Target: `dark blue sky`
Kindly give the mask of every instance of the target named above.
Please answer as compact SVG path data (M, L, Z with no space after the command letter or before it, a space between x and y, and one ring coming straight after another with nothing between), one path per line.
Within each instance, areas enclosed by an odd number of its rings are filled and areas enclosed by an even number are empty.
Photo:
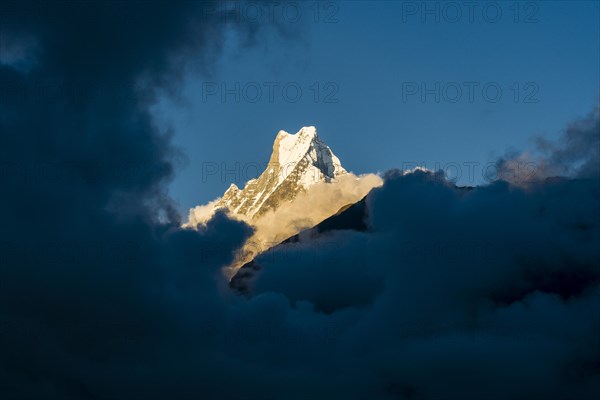
M296 132L301 126L314 125L348 170L358 173L383 171L423 163L429 168L441 167L451 175L461 166L459 184L481 184L486 166L510 148L528 149L535 134L554 138L568 122L587 113L599 102L599 2L588 1L519 2L483 2L471 9L461 1L449 7L444 2L429 2L424 11L420 2L350 2L320 3L317 16L314 3L299 4L302 14L298 19L293 8L274 7L272 15L263 5L258 18L254 7L240 10L244 18L280 21L287 35L261 33L248 45L236 34L228 35L216 69L204 74L190 73L185 83L180 103L164 99L156 109L157 120L173 125L175 143L183 149L188 161L180 167L170 190L181 212L221 195L232 181L240 185L257 174L258 166L267 162L277 130ZM225 174L206 175L215 164L230 171ZM475 163L472 179L465 163ZM294 101L297 89L303 91L298 101Z
M473 21L422 21L415 3L341 3L332 24L324 21L334 5L322 2L317 23L307 2L300 23L238 20L222 24L235 13L212 12L218 1L14 1L0 1L0 176L3 189L0 204L0 399L80 400L85 399L375 399L599 399L600 387L600 179L600 110L598 106L598 3L543 3L533 17L534 3L518 3L533 23L514 22L510 8L501 8L506 19L493 24L477 10ZM233 293L223 272L255 237L252 228L221 213L196 229L182 229L178 211L221 195L231 180L241 184L266 160L278 129L295 132L303 125L315 125L348 169L357 172L381 171L411 163L492 161L512 146L526 149L533 134L560 137L535 159L544 173L527 181L507 179L464 191L433 173L387 171L383 186L370 192L367 199L324 224L262 254L251 267L247 297ZM493 92L452 102L463 84L502 90L503 98L492 102ZM216 164L235 172L203 178L203 166ZM428 90L440 83L440 101L415 93L422 82ZM272 102L250 91L267 83L276 89ZM181 163L164 129L169 127L189 163ZM281 87L301 89L304 96L295 103L282 96ZM517 152L500 164L508 169L524 155ZM159 104L148 113L156 94L169 91ZM221 82L230 90L223 103L218 92ZM235 82L246 97L235 102ZM268 227L277 232L283 223L279 217ZM311 206L320 207L321 198L311 196ZM180 203L173 209L167 191ZM519 99L511 97L517 81ZM316 102L310 91L320 88Z

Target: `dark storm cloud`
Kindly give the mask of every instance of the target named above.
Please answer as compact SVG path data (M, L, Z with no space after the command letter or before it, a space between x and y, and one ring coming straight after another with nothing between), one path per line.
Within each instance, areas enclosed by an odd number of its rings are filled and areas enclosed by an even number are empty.
M2 234L0 240L0 374L1 398L91 399L106 398L186 398L213 394L237 366L227 362L225 353L212 356L212 346L229 323L224 308L220 267L231 261L233 252L251 233L247 226L218 215L202 232L180 231L178 218L165 195L164 185L172 175L177 155L166 134L157 130L147 109L159 90L175 92L184 68L210 69L226 28L236 29L242 36L255 35L259 27L242 19L225 18L217 2L108 2L38 2L14 1L0 3L0 130Z
M525 189L501 181L469 190L457 188L437 175L418 171L408 175L392 171L386 175L383 187L373 190L367 198L370 232L341 231L281 246L256 259L262 268L254 287L254 293L282 293L293 302L310 301L319 310L326 311L341 333L336 342L340 365L355 367L358 377L347 378L358 386L368 383L373 398L497 399L520 398L593 398L600 393L599 343L600 317L596 311L600 303L600 185L596 179L556 179L537 183Z
M405 176L389 172L385 185L368 196L370 232L335 232L324 238L297 244L292 255L261 259L265 266L252 299L232 295L219 272L251 233L248 227L219 213L200 231L181 230L163 190L172 173L177 154L146 111L158 89L176 92L184 61L207 69L218 49L224 27L233 25L208 2L143 2L1 2L0 112L1 198L0 287L0 394L3 399L291 399L504 398L595 398L599 393L599 259L598 183L593 180L554 179L519 189L502 182L468 191L458 190L438 177L422 173ZM258 27L234 18L233 27L248 35L256 35Z

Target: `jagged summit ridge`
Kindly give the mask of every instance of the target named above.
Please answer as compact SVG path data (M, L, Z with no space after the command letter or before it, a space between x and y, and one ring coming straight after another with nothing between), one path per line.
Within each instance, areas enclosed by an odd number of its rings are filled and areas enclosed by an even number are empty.
M328 181L342 174L346 173L345 169L341 166L340 160L335 156L331 150L319 137L314 126L304 127L295 134L290 134L284 131L279 131L273 146L273 152L269 163L271 167L283 167L283 173L280 177L281 181L285 179L304 158L313 169L307 170L313 174L302 174L307 179L303 183L305 187L322 180Z
M347 173L329 147L320 138L315 127L310 126L301 128L296 134L291 134L282 130L278 132L273 145L273 150L267 168L257 179L253 179L247 182L243 189L239 189L235 184L231 184L223 196L217 203L217 207L225 207L231 212L251 218L258 217L268 211L275 209L284 202L291 201L298 194L317 182L331 182L337 177Z

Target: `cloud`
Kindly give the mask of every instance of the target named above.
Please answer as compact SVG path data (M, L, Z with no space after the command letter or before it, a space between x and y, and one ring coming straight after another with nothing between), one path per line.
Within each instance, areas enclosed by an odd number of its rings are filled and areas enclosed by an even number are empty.
M600 173L600 107L596 106L588 115L569 124L562 132L558 140L552 141L542 137L534 138L535 150L527 152L511 151L500 160L498 171L500 178L515 183L525 185L532 181L545 179L549 177L564 176L588 178L598 177Z
M416 171L410 174L390 170L383 186L372 191L367 198L370 230L363 232L347 230L335 231L280 246L256 258L262 268L254 285L254 294L283 293L293 306L308 301L331 318L341 332L335 341L342 354L352 354L352 359L341 357L339 363L361 371L356 379L369 387L372 398L592 398L599 392L598 379L600 373L596 361L600 319L593 311L600 300L600 205L598 181L593 179L559 179L539 182L524 189L501 181L472 189L458 188L431 172Z
M502 182L463 192L424 172L387 174L384 185L368 197L371 232L337 232L299 244L300 254L314 255L318 244L340 264L313 257L309 263L268 264L257 283L260 292L250 299L232 294L220 272L253 231L245 224L218 213L198 231L183 230L164 192L177 154L166 135L156 128L146 108L157 91L176 88L181 71L177 61L197 54L208 69L225 27L218 13L210 12L207 22L196 24L194 18L214 2L63 2L0 2L3 34L33 38L37 47L26 69L11 62L0 64L0 146L3 192L0 205L3 227L0 237L0 397L10 399L148 399L449 398L596 398L599 392L598 187L594 179L558 179L539 182L525 189ZM242 32L258 28L241 23L232 26Z
M365 174L358 176L351 173L347 173L336 178L335 183L319 182L312 185L304 192L299 193L292 201L282 204L274 210L268 212L256 219L251 219L243 215L231 214L232 218L245 222L253 227L254 231L237 256L233 263L224 269L225 275L230 278L245 264L251 261L259 254L300 232L317 224L336 213L344 207L355 203L365 197L370 190L382 184L382 180L377 174ZM201 224L211 217L215 209L211 208L218 200L218 199L206 205L196 207L190 210L189 222L185 226Z

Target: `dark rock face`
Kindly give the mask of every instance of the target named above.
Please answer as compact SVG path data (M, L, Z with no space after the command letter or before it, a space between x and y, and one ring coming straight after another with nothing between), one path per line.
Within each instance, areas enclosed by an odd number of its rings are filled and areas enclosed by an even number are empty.
M353 204L349 204L341 208L337 213L311 228L290 237L268 251L273 251L282 246L299 242L303 238L308 238L313 239L329 232L341 230L350 230L362 232L369 230L368 220L369 214L365 196L364 198ZM261 270L261 266L254 260L242 266L232 278L230 282L230 288L239 294L250 295L252 290L253 283ZM469 193L474 187L455 187L455 189L460 195Z
M306 230L285 240L273 249L277 249L280 246L300 241L300 237L306 237L315 238L325 233L337 230L346 230L365 231L369 229L366 221L368 217L368 210L365 197L356 203L347 205L343 207L334 215L326 219L314 227ZM253 282L260 271L261 267L254 259L252 261L243 265L232 278L229 285L231 289L240 294L246 295L250 295Z
M239 294L246 295L250 295L250 288L253 281L256 275L260 271L260 267L254 260L241 267L230 281L229 285L232 290Z

